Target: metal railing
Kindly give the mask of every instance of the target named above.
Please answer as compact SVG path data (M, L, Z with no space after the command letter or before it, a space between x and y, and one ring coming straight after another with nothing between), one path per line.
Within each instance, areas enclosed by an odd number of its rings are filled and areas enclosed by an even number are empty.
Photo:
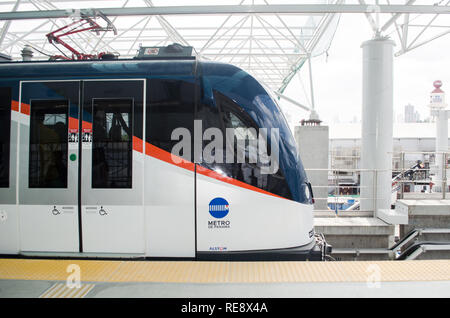
M355 211L369 213L373 213L373 210L349 209L354 205L366 200L375 202L377 198L376 191L376 178L377 171L368 169L305 169L308 176L312 184L315 202L315 211L333 211L339 215L344 215L350 211ZM374 181L373 189L375 189L370 196L361 197L361 190L367 188L373 188L366 186L362 186L359 182L362 171L371 174ZM341 213L346 211L346 213Z
M402 177L395 180L399 185L399 199L417 198L438 199L447 199L447 194L450 190L448 184L448 175L450 152L398 152L399 157L394 157L395 159L399 158L400 169L393 169L393 174L396 173ZM420 162L420 166L413 170L411 168L412 159L408 160L408 156L415 156L416 165ZM417 159L418 154L422 159ZM410 189L413 184L415 189Z
M378 194L377 177L381 171L372 169L344 169L332 167L328 169L305 169L312 184L315 200L315 212L333 212L337 215L372 214L377 207ZM392 180L392 199L391 204L395 204L397 199L445 199L450 191L447 179L449 166L450 152L394 152L393 157ZM360 182L362 172L374 181L371 186L362 186ZM371 201L374 208L369 210L361 210L361 203ZM444 163L438 169L436 163ZM357 156L351 155L352 161ZM371 191L363 191L369 187ZM330 164L335 160L331 157ZM340 154L339 158L346 157ZM364 207L369 204L362 204Z

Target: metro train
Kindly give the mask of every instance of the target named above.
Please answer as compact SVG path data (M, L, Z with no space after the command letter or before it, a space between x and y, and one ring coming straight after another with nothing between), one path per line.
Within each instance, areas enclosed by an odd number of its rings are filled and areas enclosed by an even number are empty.
M193 56L144 56L136 58L80 61L9 61L0 63L0 254L27 256L194 259L199 260L323 260L326 253L326 242L313 228L313 195L291 132L276 101L261 84L246 72L232 65L198 60ZM279 133L278 171L263 175L259 162L209 162L186 152L174 157L172 150L179 140L173 139L173 132L181 126L193 135L202 135L209 127L224 132L228 128L277 128ZM195 121L201 121L201 132L196 131ZM267 133L267 145L273 141ZM223 152L230 146L225 142Z

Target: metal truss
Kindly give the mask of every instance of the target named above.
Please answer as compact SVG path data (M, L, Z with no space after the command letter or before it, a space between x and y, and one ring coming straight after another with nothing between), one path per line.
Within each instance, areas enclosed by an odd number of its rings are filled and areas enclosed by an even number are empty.
M184 1L140 0L1 0L0 5L0 52L20 60L20 52L26 44L35 48L35 59L44 59L59 52L47 42L46 34L69 23L81 13L88 14L95 9L108 16L117 29L117 36L108 31L99 35L83 33L74 35L70 40L73 47L87 54L94 54L105 51L119 53L122 58L132 58L140 46L164 46L174 42L193 46L200 59L231 63L244 69L263 82L280 96L289 83L303 67L309 67L310 85L309 107L297 102L297 106L314 110L311 59L327 51L331 44L341 13L356 14L365 14L376 36L390 36L398 41L399 55L450 33L450 0L254 0L211 0L205 6L205 1L195 0Z
M280 1L268 0L258 0L214 1L214 5L205 7L202 1L179 2L184 6L166 6L168 1L156 0L95 0L91 1L55 0L22 0L12 1L4 0L0 4L0 21L2 28L0 35L0 52L7 54L19 59L21 50L26 43L36 49L35 55L36 59L46 59L46 54L52 55L58 52L47 42L45 34L69 23L71 18L92 9L84 9L93 5L96 9L109 17L117 29L117 36L107 32L97 36L93 34L80 34L73 37L71 45L87 54L95 54L102 51L118 52L122 58L129 58L134 56L140 45L149 46L163 46L175 42L185 45L192 45L201 59L230 63L245 69L272 89L282 92L296 72L302 67L307 59L322 53L328 48L339 18L339 13L320 12L309 14L279 10ZM307 1L316 5L343 4L345 0ZM259 8L268 12L263 14L249 12L249 8ZM174 10L183 13L174 15Z
M450 34L450 17L448 14L450 11L450 0L404 0L400 1L390 0L379 0L377 5L372 5L365 14L371 26L375 36L389 36L396 41L398 47L401 48L394 54L397 56L404 54L412 50L444 36ZM402 3L406 7L416 8L416 11L406 12L391 12L388 14L382 14L382 7L393 5L394 2ZM432 10L419 10L426 5L430 5L436 8L440 8L439 11L432 12ZM362 5L366 5L367 0L357 0Z

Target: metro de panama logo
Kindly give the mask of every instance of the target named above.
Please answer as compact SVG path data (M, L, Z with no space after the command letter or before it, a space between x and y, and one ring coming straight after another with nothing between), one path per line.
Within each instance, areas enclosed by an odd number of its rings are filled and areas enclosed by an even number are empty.
M229 206L228 202L224 199L219 197L210 201L209 206L209 211L210 215L214 217L219 219L225 217L229 212Z
M229 211L230 210L228 201L223 198L219 197L212 199L209 204L209 214L216 219L222 219L228 215ZM230 226L230 221L228 220L216 220L212 221L208 221L208 227L211 228L229 228Z

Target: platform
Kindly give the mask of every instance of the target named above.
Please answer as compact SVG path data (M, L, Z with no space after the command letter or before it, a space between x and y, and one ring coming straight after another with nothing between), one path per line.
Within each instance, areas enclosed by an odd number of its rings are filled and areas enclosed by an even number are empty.
M403 195L403 199L408 200L442 200L443 194L440 192L425 193L419 192L404 192ZM448 193L446 194L447 198L450 194Z
M363 261L368 260L387 260L392 258L387 249L394 243L395 226L386 223L378 218L372 217L356 217L352 216L340 217L314 217L314 223L315 231L319 233L323 233L327 242L333 246L332 256L337 259L346 261L353 260ZM383 253L378 252L383 249Z
M419 199L415 200L411 199L397 201L396 209L399 210L408 215L408 224L401 225L400 230L400 234L402 237L412 230L419 228L450 228L450 200L431 200Z
M205 297L209 298L220 297L379 297L393 296L404 297L450 297L450 260L343 262L207 262L185 261L132 261L68 260L14 259L0 259L0 297ZM81 288L67 288L66 281L71 273L67 270L72 263L80 267Z

